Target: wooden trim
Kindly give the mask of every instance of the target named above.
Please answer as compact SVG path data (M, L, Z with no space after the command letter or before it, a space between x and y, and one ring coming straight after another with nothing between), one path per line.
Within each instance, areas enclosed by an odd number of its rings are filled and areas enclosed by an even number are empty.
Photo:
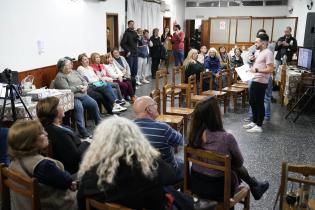
M270 41L273 41L273 37L274 25L274 17L272 20L272 27L271 34L270 38L271 36Z
M253 21L252 20L254 19L250 18L250 30L249 37L249 41L251 41L252 27Z

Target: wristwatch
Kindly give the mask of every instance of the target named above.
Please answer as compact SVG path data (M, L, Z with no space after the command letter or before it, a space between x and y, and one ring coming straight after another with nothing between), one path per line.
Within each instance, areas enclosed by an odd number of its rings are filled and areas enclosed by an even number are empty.
M258 68L255 68L255 72L258 73L259 72Z

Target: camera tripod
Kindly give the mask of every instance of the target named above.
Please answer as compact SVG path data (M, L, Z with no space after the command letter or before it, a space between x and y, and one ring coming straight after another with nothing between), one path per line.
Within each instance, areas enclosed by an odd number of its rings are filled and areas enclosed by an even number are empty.
M7 104L7 100L10 100L11 106L12 116L14 123L17 119L17 116L15 104L15 98L14 93L15 93L17 98L19 99L28 115L28 116L31 120L33 119L30 113L20 95L16 87L12 84L12 79L11 81L12 75L12 74L11 70L5 68L4 73L7 78L8 83L6 86L6 90L1 112L0 118L0 122L4 123L3 122L5 110L5 108Z

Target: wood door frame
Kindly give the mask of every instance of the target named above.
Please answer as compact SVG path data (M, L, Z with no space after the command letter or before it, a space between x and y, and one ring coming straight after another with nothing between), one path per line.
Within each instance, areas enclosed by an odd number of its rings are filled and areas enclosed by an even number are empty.
M110 16L114 16L114 31L113 29L114 37L114 44L113 42L114 46L112 47L119 47L119 14L117 13L106 13L106 31L107 29L107 17Z
M170 30L170 33L172 29L171 22L171 17L169 17L163 16L163 27L162 31L164 34L164 28L168 26ZM167 23L169 24L166 24Z

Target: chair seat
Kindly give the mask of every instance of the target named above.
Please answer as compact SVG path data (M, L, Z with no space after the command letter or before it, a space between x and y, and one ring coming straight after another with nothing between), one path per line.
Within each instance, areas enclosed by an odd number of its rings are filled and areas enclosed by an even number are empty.
M210 96L202 95L192 95L191 97L191 101L199 101L203 100L208 97Z
M208 91L204 91L203 90L202 95L217 96L221 96L226 95L226 92L213 90L206 90Z
M181 89L185 89L189 86L188 85L187 83L178 83L180 84L175 84L174 87L177 88Z
M248 85L246 84L238 83L234 83L236 84L231 85L231 87L239 88L243 88L248 89Z
M193 113L194 109L188 108L171 107L170 107L169 107L166 112L171 114L186 115L191 115Z
M183 118L182 116L172 115L159 115L156 120L159 121L172 124L178 124L183 122Z
M179 95L182 91L181 89L177 88L174 89L174 94L175 96ZM169 96L171 89L171 88L167 89L166 92L167 96Z
M242 88L230 87L226 87L222 89L223 91L230 92L234 92L239 93L244 91L246 89Z

